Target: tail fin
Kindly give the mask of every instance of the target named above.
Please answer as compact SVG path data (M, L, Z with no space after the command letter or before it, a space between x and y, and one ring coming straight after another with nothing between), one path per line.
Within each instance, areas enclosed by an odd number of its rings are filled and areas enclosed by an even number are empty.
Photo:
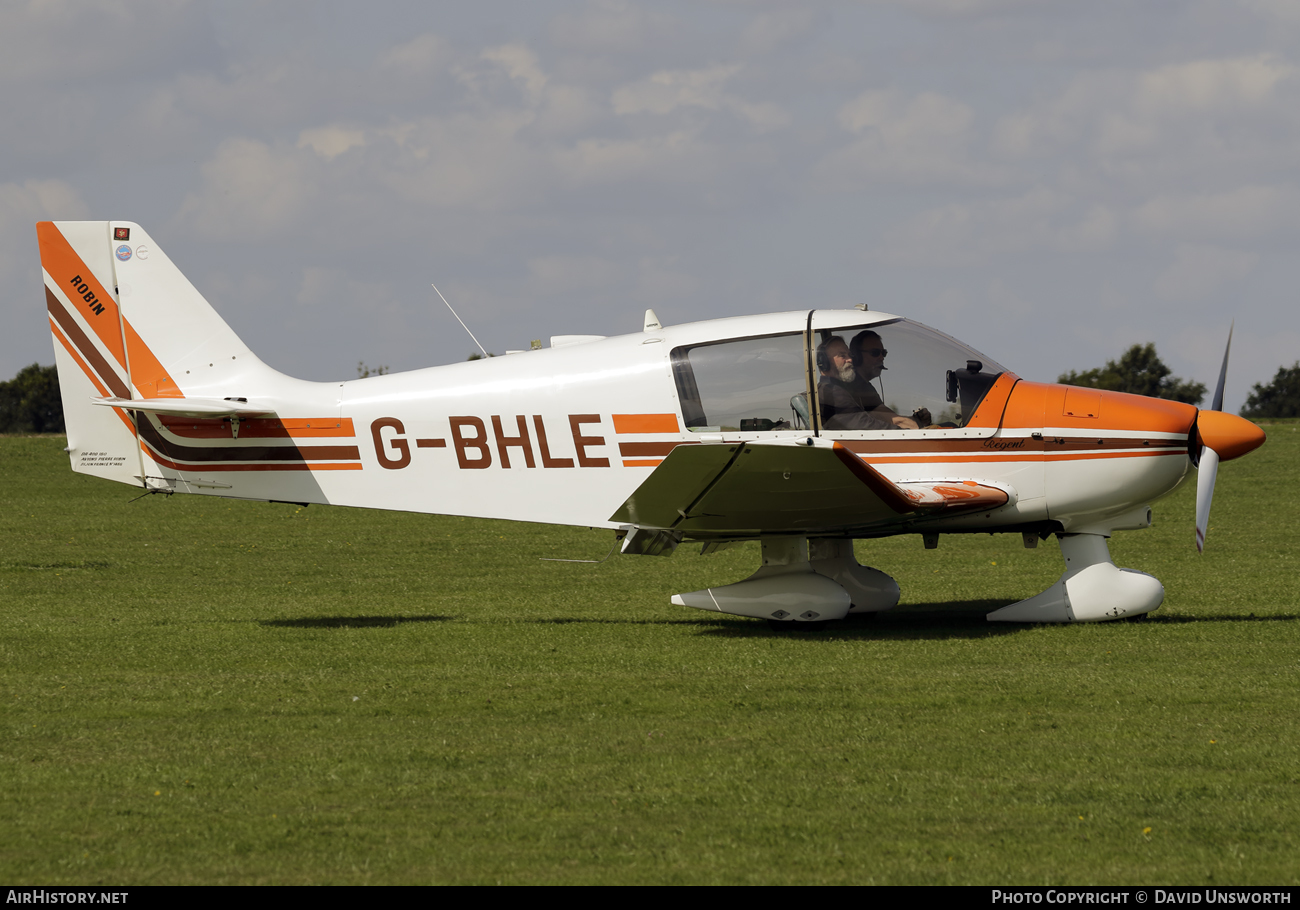
M50 322L59 374L73 470L149 487L148 478L162 475L141 444L142 423L148 420L142 412L95 404L104 399L152 400L179 414L183 400L204 399L211 414L213 401L267 387L269 377L280 376L257 359L140 226L129 222L40 222L37 227Z

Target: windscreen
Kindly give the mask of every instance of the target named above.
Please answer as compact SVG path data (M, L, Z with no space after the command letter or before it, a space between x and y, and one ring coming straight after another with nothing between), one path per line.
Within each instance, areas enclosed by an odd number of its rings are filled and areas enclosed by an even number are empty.
M819 326L814 316L814 341L817 345L818 395L822 428L826 429L875 429L891 427L889 413L913 419L918 426L962 427L1005 367L944 333L906 319L870 325ZM843 375L835 368L840 364L825 354L849 349L854 370ZM857 411L871 411L882 416L878 421L857 415Z

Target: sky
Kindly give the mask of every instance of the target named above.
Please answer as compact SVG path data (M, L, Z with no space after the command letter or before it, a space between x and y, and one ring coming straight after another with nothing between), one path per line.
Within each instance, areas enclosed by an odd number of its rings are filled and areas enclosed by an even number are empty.
M358 361L398 371L463 360L477 348L432 291L435 283L489 350L499 353L554 335L640 332L647 306L666 324L781 310L867 306L939 327L1033 381L1103 365L1133 344L1151 342L1176 375L1214 387L1230 324L1235 323L1225 409L1238 410L1251 388L1300 358L1300 6L1293 0L891 0L768 2L757 0L529 0L525 2L246 2L242 0L18 0L0 5L0 73L6 101L0 148L0 378L32 362L53 363L34 226L41 219L140 222L250 347L276 369L311 380L356 378Z

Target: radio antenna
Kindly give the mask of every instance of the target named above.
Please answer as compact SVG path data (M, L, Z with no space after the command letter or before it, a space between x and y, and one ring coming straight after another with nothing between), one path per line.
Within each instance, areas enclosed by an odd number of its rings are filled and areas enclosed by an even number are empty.
M441 293L436 286L431 283L431 285L440 298L469 335L476 345L478 346L484 357L489 357L488 353L469 328L459 316L451 305Z

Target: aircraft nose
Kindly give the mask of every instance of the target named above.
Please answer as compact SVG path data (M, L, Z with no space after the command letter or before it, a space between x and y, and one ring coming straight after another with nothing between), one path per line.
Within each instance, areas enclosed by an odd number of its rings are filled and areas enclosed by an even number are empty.
M1235 459L1252 451L1264 443L1266 436L1260 428L1246 419L1233 414L1210 410L1200 410L1197 416L1196 431L1202 444L1213 450L1221 461Z

